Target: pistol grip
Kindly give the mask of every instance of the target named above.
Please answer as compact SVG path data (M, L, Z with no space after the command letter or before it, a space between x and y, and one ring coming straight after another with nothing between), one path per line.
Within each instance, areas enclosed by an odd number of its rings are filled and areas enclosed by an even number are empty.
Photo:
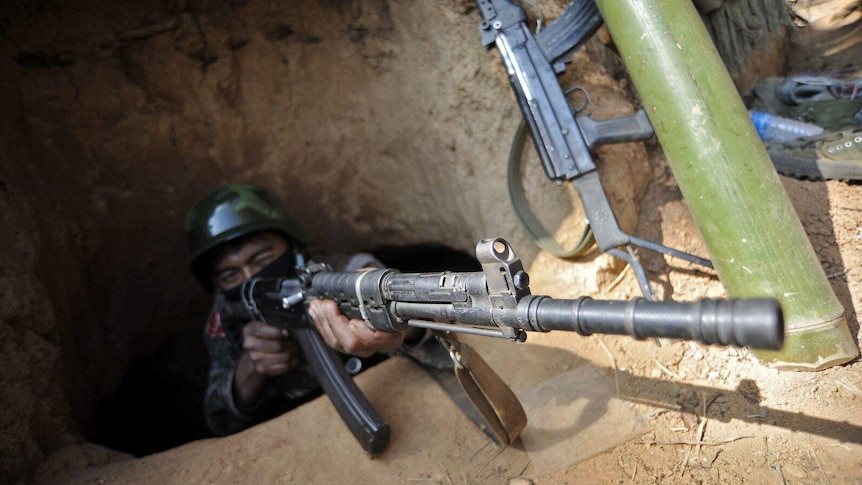
M580 130L588 146L592 150L601 144L619 143L643 140L654 137L654 131L644 110L640 109L633 115L605 120L594 120L587 116L581 116L576 118Z

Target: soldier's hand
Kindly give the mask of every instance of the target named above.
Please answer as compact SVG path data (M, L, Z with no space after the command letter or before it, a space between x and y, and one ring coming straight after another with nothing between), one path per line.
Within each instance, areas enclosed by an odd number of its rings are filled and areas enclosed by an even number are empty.
M260 321L250 321L243 329L243 347L249 361L251 369L254 373L271 377L284 374L295 369L299 363L299 352L298 347L294 340L290 339L287 330L266 324Z
M308 312L321 335L328 344L337 351L366 358L379 350L397 348L401 346L404 338L404 332L389 332L377 331L369 328L362 319L349 319L340 312L337 303L332 300L310 300Z

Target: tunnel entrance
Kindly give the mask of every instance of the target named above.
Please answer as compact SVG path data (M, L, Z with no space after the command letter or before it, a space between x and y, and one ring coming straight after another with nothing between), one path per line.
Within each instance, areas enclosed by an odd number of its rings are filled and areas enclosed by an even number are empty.
M203 400L207 384L208 358L203 339L203 314L199 331L187 333L165 340L156 352L134 363L115 391L98 405L96 421L88 437L91 442L140 457L163 451L191 441L213 437L205 422L203 411ZM403 272L449 271L480 271L481 267L472 255L436 244L425 244L407 247L382 246L369 251L388 267L396 268ZM360 359L360 373L387 359L383 354ZM345 366L357 366L356 358L345 357ZM321 391L310 395L297 405L321 396Z

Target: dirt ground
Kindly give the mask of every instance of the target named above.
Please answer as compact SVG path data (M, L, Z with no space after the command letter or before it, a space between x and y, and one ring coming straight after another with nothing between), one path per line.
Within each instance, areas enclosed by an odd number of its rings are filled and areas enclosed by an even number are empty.
M862 482L862 460L859 453L862 442L862 364L856 362L814 374L775 371L762 366L746 351L724 350L679 343L661 347L603 337L601 343L597 337L579 349L579 355L598 363L614 362L620 372L620 389L651 422L650 432L555 476L542 483L703 483L846 484ZM836 182L814 182L783 178L785 186L835 291L844 306L853 335L860 336L858 318L862 294L862 273L859 268L862 249L860 186ZM862 27L858 2L796 2L801 27L793 32L788 73L828 72L859 76L859 56L862 51ZM671 288L686 294L709 294L720 290L714 279L672 271L667 276ZM699 240L683 223L661 226L667 243L682 248ZM671 383L678 407L648 404L646 396L657 387L656 382ZM667 201L648 206L660 207L664 220L686 219L683 205ZM672 182L659 175L648 197L661 197L674 190ZM640 227L655 221L643 215ZM616 290L617 296L626 296L627 290ZM660 163L653 168L664 170Z
M362 453L324 397L277 419L228 438L205 440L137 460L84 443L55 453L38 473L36 483L390 483L413 484L523 483L560 484L654 483L671 484L862 484L862 365L859 361L816 373L781 372L765 367L746 350L707 347L682 341L663 346L622 337L560 337L554 333L532 336L525 346L468 338L516 392L570 371L591 369L613 392L642 425L636 435L617 445L592 434L583 446L595 451L591 457L556 471L543 470L532 461L522 442L498 451L457 409L421 369L401 358L392 359L361 375L358 383L394 428L391 447L373 461ZM862 186L835 181L817 182L782 178L850 323L852 334L860 340L859 313L862 303ZM860 15L841 16L815 2L800 6L796 9L811 25L796 31L791 68L797 71L828 69L859 73ZM664 244L701 254L705 252L668 168L656 146L649 151L654 178L642 206L655 210L641 212L638 233L660 228ZM721 296L723 290L715 275L695 274L674 263L649 265L647 269L659 268L662 274L652 275L677 294L695 297ZM626 269L618 280L605 286L601 298L622 299L639 295L632 272ZM552 281L533 281L533 293L564 297ZM529 270L539 273L550 257L541 253Z
M604 366L617 366L620 392L650 421L651 430L640 437L544 480L540 483L686 483L852 484L862 482L862 416L862 364L856 362L814 374L775 371L762 366L746 351L706 348L683 342L663 347L604 337L590 339L578 349L578 355ZM852 332L860 341L859 314L862 299L862 227L860 223L860 186L843 183L802 181L783 177L784 184L839 299L843 303ZM859 56L862 52L862 24L858 2L799 2L795 9L803 26L793 32L788 60L788 73L829 72L859 77ZM679 293L708 295L721 290L713 278L672 271L666 275L671 287ZM697 247L698 236L681 223L662 225L665 242L675 247ZM686 219L684 205L666 200L647 206L659 207L664 221ZM678 406L648 403L650 394L662 384L669 385ZM664 197L675 189L671 180L658 175L647 197ZM609 293L620 297L637 294L631 282L628 290L618 288ZM658 221L642 215L640 229ZM664 171L660 162L653 169Z

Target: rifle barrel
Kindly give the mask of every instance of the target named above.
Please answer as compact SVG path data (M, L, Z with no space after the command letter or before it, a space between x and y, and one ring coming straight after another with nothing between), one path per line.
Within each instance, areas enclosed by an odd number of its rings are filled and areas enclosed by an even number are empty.
M637 338L664 338L694 340L709 344L744 346L761 349L781 349L784 337L784 322L781 308L775 299L739 299L717 300L705 299L694 302L657 302L638 299L623 301L595 300L585 297L574 300L538 296L525 298L519 306L523 305L523 312L519 312L528 322L529 328L524 329L541 331L558 330L574 331L584 335L601 333L627 335Z

